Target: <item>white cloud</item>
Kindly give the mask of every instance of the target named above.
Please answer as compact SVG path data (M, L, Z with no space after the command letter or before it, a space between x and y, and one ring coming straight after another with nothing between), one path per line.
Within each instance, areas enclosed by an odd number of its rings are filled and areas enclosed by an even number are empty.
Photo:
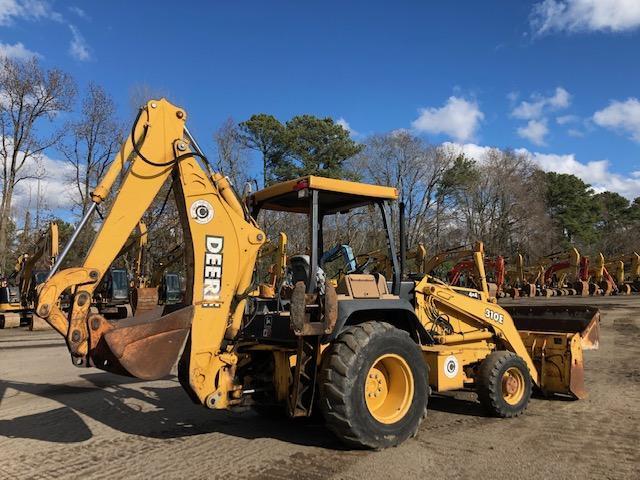
M0 25L11 25L15 19L35 20L48 19L60 22L63 20L62 16L51 8L49 2L42 0L0 0Z
M609 191L616 192L631 200L640 196L640 171L634 171L629 175L615 173L610 170L610 162L606 160L593 161L585 163L578 161L574 154L549 154L532 152L524 148L519 148L514 150L516 154L526 155L544 171L553 171L558 173L573 174L594 187L596 191ZM461 144L457 143L445 142L442 147L456 150L453 152L460 152L482 164L494 147L477 145L472 143Z
M64 209L70 211L73 205L72 197L76 192L70 185L70 179L74 173L74 167L64 161L52 159L44 154L38 161L45 174L40 181L40 193L45 202L44 208L48 210ZM14 192L13 207L18 211L22 211L27 207L34 208L36 203L38 188L38 179L27 179L18 183Z
M518 100L519 96L519 92L515 91L514 91L507 93L507 98L509 101L509 102L513 104Z
M72 38L70 43L69 52L72 57L77 60L82 61L86 61L90 59L91 55L87 44L84 38L76 27L72 25L68 25L72 33Z
M444 134L449 136L458 141L465 141L473 138L484 116L476 101L469 101L463 98L451 96L443 107L439 108L425 108L419 110L420 114L418 118L412 122L412 127L419 132L434 134Z
M593 116L593 120L597 125L614 130L620 133L628 133L634 141L640 142L640 101L635 98L630 98L623 102L617 101L612 101L608 107L596 112Z
M526 126L517 128L517 132L519 136L528 140L534 144L540 146L545 145L545 138L549 131L546 120L542 119L543 120L529 120Z
M12 25L18 19L31 21L50 20L68 25L71 32L71 39L69 47L69 54L78 61L85 61L91 58L90 50L88 45L78 29L64 18L62 14L53 9L50 2L46 0L0 0L0 26ZM26 55L29 51L25 49L23 43L19 43L13 46L2 44L0 46L7 47L13 47L14 58L24 58L17 55ZM84 10L77 7L72 6L67 9L77 16L85 19L89 19ZM23 50L15 50L20 47Z
M640 26L640 1L636 0L545 0L534 5L531 14L531 26L539 34L551 32L560 32L599 31L616 32L632 30Z
M511 115L516 118L527 120L533 119L541 117L544 112L550 110L557 110L567 108L570 104L571 96L568 91L561 87L556 87L554 94L546 97L537 93L532 94L529 101L523 101L514 108Z
M19 42L13 44L7 44L0 42L0 57L4 57L20 59L27 59L33 57L41 57L41 55L37 53L26 48L23 43Z
M85 11L79 7L75 6L70 6L69 5L68 10L72 13L83 19L89 19L89 17Z
M623 175L610 171L610 162L607 160L591 161L586 163L581 162L576 159L574 154L546 154L535 152L529 152L524 149L518 149L517 153L526 153L530 155L533 161L539 165L542 170L575 175L587 183L592 185L596 191L609 191L616 192L630 199L640 196L640 177L632 173L631 175Z
M15 188L12 201L13 212L21 215L26 208L35 208L38 194L38 186L40 190L40 194L44 201L43 209L50 210L60 209L71 210L72 200L76 193L70 183L74 176L75 171L73 166L67 162L54 159L46 155L41 155L37 157L28 158L20 174L35 177L41 177L41 179L33 178L26 178L19 181ZM19 152L19 161L23 160L22 152ZM11 150L11 142L6 147Z
M562 125L564 125L577 122L579 119L579 117L575 115L565 115L561 116L558 116L556 119L557 124Z
M348 122L342 117L340 117L335 123L340 126L348 132L352 136L357 136L358 132L352 128Z
M465 143L463 144L451 142L445 142L440 146L447 151L451 152L455 155L464 154L465 156L475 160L480 163L484 162L490 152L497 149L494 147L478 145L474 143Z

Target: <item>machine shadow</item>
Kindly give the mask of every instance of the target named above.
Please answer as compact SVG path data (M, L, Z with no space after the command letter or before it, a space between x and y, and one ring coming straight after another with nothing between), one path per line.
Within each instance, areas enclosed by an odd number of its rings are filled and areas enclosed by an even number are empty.
M480 403L476 400L459 398L452 395L447 395L435 394L429 397L428 409L441 412L478 417L491 417L484 409Z
M90 439L93 433L78 413L123 433L158 439L171 439L211 433L219 433L248 439L271 438L295 444L338 450L343 450L343 446L324 426L321 421L311 419L297 420L286 418L269 418L250 411L235 413L208 410L191 402L176 379L170 379L176 386L159 387L144 385L141 380L120 377L107 373L97 373L80 376L91 383L81 382L83 386L26 383L22 382L0 381L0 393L9 388L60 402L64 407L42 413L27 415L10 420L0 420L0 436L12 438L30 438L59 443L81 442Z
M62 407L40 413L27 415L10 420L0 420L0 435L9 438L25 438L60 443L75 443L85 441L92 437L92 433L87 425L75 411L67 407Z

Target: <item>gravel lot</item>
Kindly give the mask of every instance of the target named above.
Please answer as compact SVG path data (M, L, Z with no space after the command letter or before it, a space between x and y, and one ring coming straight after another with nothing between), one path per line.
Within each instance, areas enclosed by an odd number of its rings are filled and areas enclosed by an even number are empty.
M267 419L250 412L239 414L209 411L191 403L175 380L142 382L90 369L72 367L62 338L53 332L30 332L24 329L0 330L0 478L64 479L69 478L253 478L353 479L398 478L538 478L543 479L640 478L640 297L612 297L608 298L565 298L550 300L556 303L586 303L600 306L602 313L600 350L585 352L586 383L590 398L580 401L534 399L524 416L510 421L484 417L472 394L431 398L429 415L417 437L399 447L379 452L347 451L319 424L313 422Z

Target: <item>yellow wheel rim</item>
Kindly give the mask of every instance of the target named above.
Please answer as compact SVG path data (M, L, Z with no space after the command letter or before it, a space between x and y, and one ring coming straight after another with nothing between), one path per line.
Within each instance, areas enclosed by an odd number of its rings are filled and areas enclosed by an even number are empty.
M525 381L524 376L518 367L511 367L504 372L502 379L502 391L504 400L511 405L516 405L522 400L525 390Z
M385 424L393 424L405 416L411 405L414 393L414 380L408 364L402 357L394 354L385 354L376 359L369 371L365 380L364 393L367 407L371 415L379 422Z

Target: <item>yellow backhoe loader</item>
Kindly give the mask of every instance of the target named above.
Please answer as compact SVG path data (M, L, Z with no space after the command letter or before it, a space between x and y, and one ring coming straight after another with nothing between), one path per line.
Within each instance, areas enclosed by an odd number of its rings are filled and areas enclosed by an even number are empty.
M65 339L75 366L94 367L147 380L167 376L177 361L179 382L195 402L216 410L251 406L280 406L292 417L309 416L318 407L331 430L345 443L355 448L382 448L397 445L415 434L426 413L428 392L469 388L477 391L483 404L494 415L511 418L525 411L534 387L545 394L584 395L582 356L579 335L563 333L552 326L542 332L520 327L510 314L487 297L486 287L473 298L426 277L418 284L403 281L391 221L390 206L398 197L394 188L310 176L273 185L251 195L243 204L224 175L214 173L186 126L186 112L163 99L153 100L141 109L126 143L93 193L91 211L106 199L115 180L124 172L124 180L82 266L58 271L58 266L73 244L72 236L39 294L38 311ZM167 180L171 180L184 235L187 284L184 304L167 306L116 323L90 311L92 293L132 230ZM346 273L335 288L324 276L318 263L323 253L323 219L370 205L379 211L394 271L389 284L382 274ZM255 295L254 273L258 252L267 239L255 220L274 211L307 216L307 252L287 259L293 288L265 298ZM58 298L67 288L74 292L71 311L61 311ZM84 217L76 232L81 230L88 217Z
M0 329L11 328L20 326L21 322L21 315L22 307L19 294L19 286L11 285L5 277L0 280Z
M59 234L57 222L50 222L47 228L40 236L31 251L20 255L17 261L12 274L4 287L0 288L0 294L3 298L0 302L0 326L18 326L27 322L33 330L34 322L41 324L33 316L37 293L36 286L44 282L47 274L54 264L59 252ZM43 256L46 260L42 265L43 269L36 269ZM7 304L4 300L5 295L13 300ZM46 322L44 326L48 328Z

